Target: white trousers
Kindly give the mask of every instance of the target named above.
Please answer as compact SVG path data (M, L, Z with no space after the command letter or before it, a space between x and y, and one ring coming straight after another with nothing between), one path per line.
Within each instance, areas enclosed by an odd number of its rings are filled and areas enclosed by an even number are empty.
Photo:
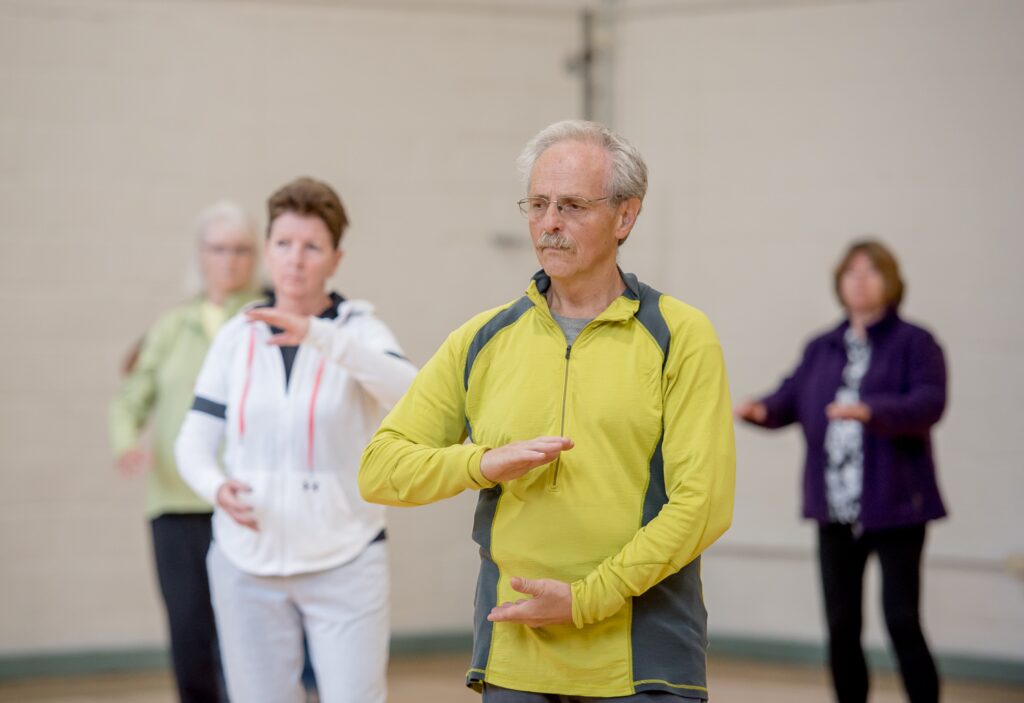
M386 541L372 543L355 559L334 569L291 576L256 576L238 569L213 543L207 559L211 593L229 698L237 703L303 703L306 697L300 680L303 663L302 637L305 630L321 703L385 703L389 632L389 573Z

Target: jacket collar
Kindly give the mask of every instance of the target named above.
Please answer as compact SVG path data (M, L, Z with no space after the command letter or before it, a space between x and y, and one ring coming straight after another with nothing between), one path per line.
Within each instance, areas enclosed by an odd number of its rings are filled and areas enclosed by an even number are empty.
M901 323L901 319L896 308L889 308L882 318L866 328L867 333L869 340L876 341L885 336ZM842 346L845 334L850 326L850 320L847 318L827 334L828 341L835 345Z
M334 291L330 291L328 295L331 301L327 308L318 313L317 317L323 319L334 319L338 318L342 304L347 302L346 298ZM258 302L252 307L273 307L276 302L276 294L271 290L267 294L264 300Z
M259 299L259 293L255 290L247 290L229 295L225 300L223 307L226 313L226 318L231 318L243 308ZM192 299L185 312L185 318L195 329L204 333L200 310L201 306L206 299L204 294L200 293Z
M225 300L224 307L229 317L233 316L246 304L258 296L257 290L236 293L231 295Z
M600 321L623 321L634 317L639 309L640 285L636 276L632 274L624 273L621 269L617 269L626 288L621 295L611 302L607 308L593 319ZM550 318L551 312L546 299L546 294L551 284L550 278L542 269L533 276L527 290L526 294L534 305Z

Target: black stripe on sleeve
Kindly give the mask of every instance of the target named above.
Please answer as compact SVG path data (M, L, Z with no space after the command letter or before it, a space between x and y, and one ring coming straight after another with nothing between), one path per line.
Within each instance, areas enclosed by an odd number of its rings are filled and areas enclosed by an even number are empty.
M405 361L409 361L409 359L403 355L397 352L388 350L383 353L388 355L399 359Z
M192 410L204 413L220 419L226 419L226 405L218 403L198 395L194 399Z

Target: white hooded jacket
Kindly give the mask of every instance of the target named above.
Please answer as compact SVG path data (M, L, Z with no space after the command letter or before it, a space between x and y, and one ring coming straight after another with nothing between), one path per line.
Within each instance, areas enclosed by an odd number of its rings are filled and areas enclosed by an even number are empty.
M197 494L216 506L216 493L227 477L242 481L253 489L244 497L252 503L259 530L255 531L237 524L227 513L216 507L213 520L214 539L227 558L241 569L252 574L284 576L333 568L356 557L384 529L384 508L364 502L356 487L361 453L386 413L402 397L416 373L387 327L372 314L374 308L366 301L347 301L333 295L335 306L311 321L309 332L295 355L289 376L280 347L266 344L273 331L263 322L248 322L243 312L226 323L213 341L195 386L195 400L176 441L175 452L180 473ZM223 471L218 460L223 443Z

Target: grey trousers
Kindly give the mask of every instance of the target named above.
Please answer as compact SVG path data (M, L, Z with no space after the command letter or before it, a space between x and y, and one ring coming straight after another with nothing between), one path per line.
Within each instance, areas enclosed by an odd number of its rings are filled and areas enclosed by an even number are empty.
M386 703L386 672L389 638L389 580L386 541L372 543L353 561L325 571L289 576L256 576L240 570L213 543L207 559L211 591L230 700L242 703L303 703L306 699L301 680L303 665L303 632L305 628L312 663L322 703Z

